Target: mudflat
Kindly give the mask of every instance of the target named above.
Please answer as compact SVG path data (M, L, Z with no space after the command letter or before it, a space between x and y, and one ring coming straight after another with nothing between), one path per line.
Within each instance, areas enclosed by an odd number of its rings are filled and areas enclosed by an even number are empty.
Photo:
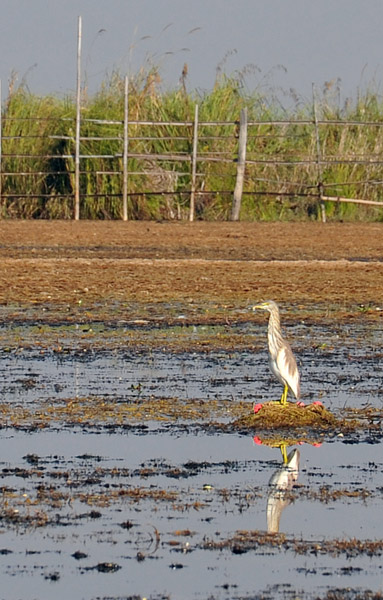
M4 305L31 306L37 308L42 305L87 307L94 317L104 318L107 305L123 305L124 312L130 302L135 304L135 316L139 316L141 304L177 303L180 307L194 305L194 311L201 317L209 318L203 308L210 304L215 306L215 314L223 314L229 308L245 306L255 300L272 298L304 312L314 305L319 306L319 316L330 309L344 316L355 314L359 310L371 310L371 316L380 316L379 306L383 297L383 224L375 223L219 223L197 222L193 223L82 221L2 221L0 225L0 302Z

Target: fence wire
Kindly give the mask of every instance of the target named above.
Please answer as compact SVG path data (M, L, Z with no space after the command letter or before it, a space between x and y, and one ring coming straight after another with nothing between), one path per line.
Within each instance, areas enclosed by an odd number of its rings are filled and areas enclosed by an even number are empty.
M100 212L113 218L130 218L151 217L150 210L143 207L142 198L146 198L164 218L179 219L191 218L189 202L193 201L200 214L221 197L228 216L237 179L239 120L229 122L217 121L172 121L140 121L82 118L77 143L74 118L58 118L8 117L5 111L1 124L0 149L0 192L1 216L44 216L55 205L53 213L67 217L75 214L73 198L80 198L78 217L93 218ZM382 123L376 122L308 120L251 121L246 124L247 132L245 171L242 196L251 199L254 209L258 198L288 198L302 202L303 198L322 200L326 191L326 202L354 202L379 206L383 176L383 145L380 141ZM104 206L94 204L95 199L105 199ZM362 148L360 132L364 129L365 133ZM247 200L246 215L252 209Z

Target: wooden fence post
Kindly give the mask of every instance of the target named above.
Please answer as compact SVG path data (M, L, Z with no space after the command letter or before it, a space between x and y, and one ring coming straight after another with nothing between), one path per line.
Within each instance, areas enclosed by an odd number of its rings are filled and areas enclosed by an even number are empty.
M127 199L128 187L128 125L128 76L125 77L124 100L124 123L123 156L123 220L128 221Z
M2 198L2 191L3 187L2 176L3 165L2 164L2 136L3 138L2 131L2 93L1 78L0 81L0 205L1 209L3 208L2 203L3 205ZM1 216L5 216L5 215L2 209L1 212Z
M74 216L75 220L79 220L80 216L80 142L80 128L81 106L81 49L82 27L82 20L80 15L78 18L78 37L77 60L77 79L76 102L76 122L75 145L75 205Z
M238 221L240 213L242 195L244 179L246 160L247 130L247 107L241 110L240 117L239 144L236 181L233 198L231 217L231 221Z
M195 201L196 179L196 171L197 155L198 133L198 104L196 104L195 107L194 125L193 132L193 138L192 161L191 184L190 206L189 215L189 221L192 222L194 221L195 207Z
M318 122L317 111L317 107L315 89L315 85L312 83L313 102L314 122L315 126L316 142L317 158L318 188L319 199L320 205L322 222L325 223L326 221L326 217L325 206L323 198L324 197L323 190L323 181L321 163L321 155L320 142Z

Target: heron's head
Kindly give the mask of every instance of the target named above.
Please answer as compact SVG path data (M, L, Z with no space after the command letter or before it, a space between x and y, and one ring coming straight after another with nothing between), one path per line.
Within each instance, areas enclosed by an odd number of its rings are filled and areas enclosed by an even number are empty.
M253 306L253 310L261 309L262 310L266 310L270 312L277 310L278 310L277 304L273 301L272 300L268 300L260 303Z

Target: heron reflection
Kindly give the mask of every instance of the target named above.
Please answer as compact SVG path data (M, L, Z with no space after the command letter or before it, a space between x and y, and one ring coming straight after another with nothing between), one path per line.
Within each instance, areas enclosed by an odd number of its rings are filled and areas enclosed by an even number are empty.
M279 532L280 520L282 512L292 501L290 491L297 480L299 474L300 454L299 449L293 449L287 456L286 444L281 444L281 450L283 458L283 464L272 476L269 482L270 489L267 502L267 530L270 534Z

